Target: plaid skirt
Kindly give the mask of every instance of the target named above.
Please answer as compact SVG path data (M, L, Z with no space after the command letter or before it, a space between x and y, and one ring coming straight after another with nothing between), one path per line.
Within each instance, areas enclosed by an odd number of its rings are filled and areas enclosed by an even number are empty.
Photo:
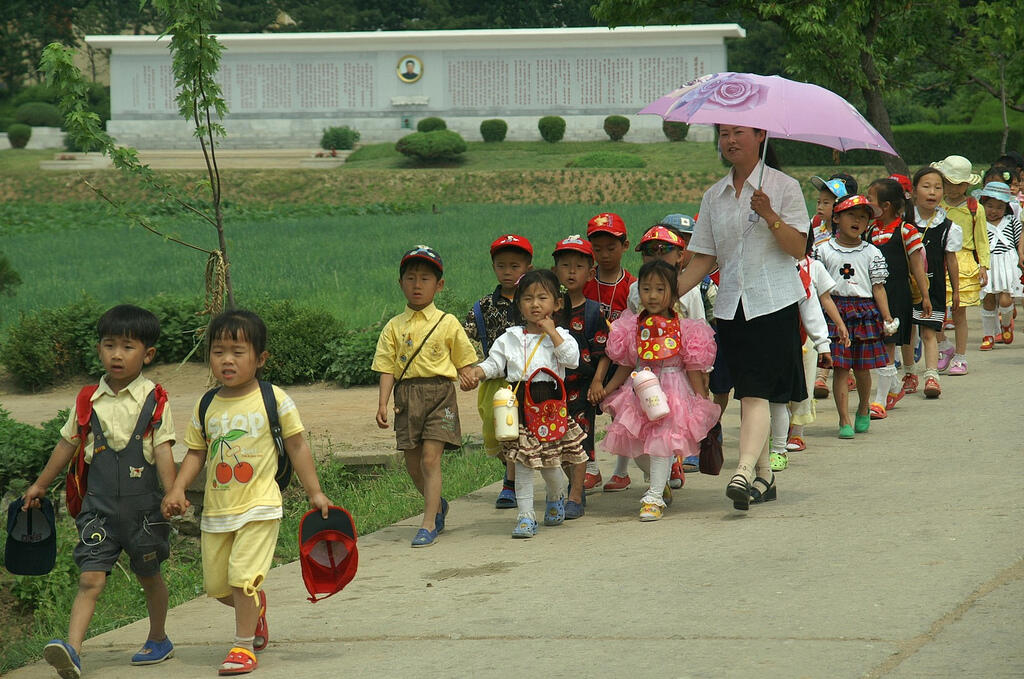
M884 332L881 318L873 298L848 297L834 296L833 300L847 327L851 342L849 347L843 346L838 340L838 334L835 324L826 316L829 334L832 341L830 349L834 367L840 369L866 370L884 367L888 360L883 340Z

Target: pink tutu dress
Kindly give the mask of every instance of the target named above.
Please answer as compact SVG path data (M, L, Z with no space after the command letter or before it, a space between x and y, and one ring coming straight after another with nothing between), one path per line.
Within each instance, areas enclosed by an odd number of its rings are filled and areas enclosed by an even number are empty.
M658 375L661 386L668 399L670 414L652 423L647 417L629 379L601 403L602 408L614 418L603 441L604 449L616 455L633 458L643 455L662 457L698 455L700 442L720 418L720 406L694 393L685 374L686 370L709 370L713 364L717 350L713 332L705 321L678 318L678 336L674 328L674 320L626 311L612 325L606 345L607 356L618 365L637 370L646 367Z

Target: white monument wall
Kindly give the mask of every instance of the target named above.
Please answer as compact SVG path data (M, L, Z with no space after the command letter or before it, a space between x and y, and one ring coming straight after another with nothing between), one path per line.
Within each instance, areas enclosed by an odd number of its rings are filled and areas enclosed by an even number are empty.
M524 30L228 35L218 37L225 46L219 79L230 113L223 123L229 135L221 144L229 148L317 147L323 127L346 124L360 131L364 143L395 140L415 129L417 119L438 115L469 141L479 140L479 123L486 118L502 118L509 124L509 140L538 140L537 120L544 115L561 115L567 119L566 140L606 139L601 123L608 114L622 114L631 118L630 142L663 140L660 117L632 115L640 108L679 85L705 73L726 70L724 37L743 37L743 28L734 24L680 27L551 29ZM90 45L111 48L112 118L107 129L121 142L141 148L193 148L192 128L178 117L167 41L150 36L89 36ZM398 73L408 56L416 62L415 80L407 83Z

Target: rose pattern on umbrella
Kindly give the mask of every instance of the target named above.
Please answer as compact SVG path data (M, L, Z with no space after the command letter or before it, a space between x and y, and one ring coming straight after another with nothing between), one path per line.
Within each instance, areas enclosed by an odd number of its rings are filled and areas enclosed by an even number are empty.
M669 110L681 110L688 116L698 109L721 109L735 111L740 111L752 109L763 104L768 96L768 89L758 83L752 82L741 74L718 74L709 78L703 84L687 89L686 85L680 90L686 90Z

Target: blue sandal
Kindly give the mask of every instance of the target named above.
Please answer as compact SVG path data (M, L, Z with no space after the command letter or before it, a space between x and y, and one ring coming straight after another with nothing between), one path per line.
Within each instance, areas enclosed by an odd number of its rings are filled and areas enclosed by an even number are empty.
M444 531L446 518L449 508L449 503L443 498L441 498L441 511L436 515L435 522L435 531L438 535Z
M584 516L585 512L584 504L578 503L572 500L566 500L565 505L564 516L565 520L573 520Z
M81 661L75 649L63 640L55 639L47 643L43 651L43 657L56 671L62 679L79 679L81 675Z
M413 539L411 545L414 548L431 546L437 540L437 531L430 531L424 528L420 528Z
M147 640L140 651L135 654L131 659L130 663L133 665L148 665L160 663L174 656L174 646L166 636L162 641Z
M546 507L544 519L544 525L549 526L561 525L564 521L566 517L566 510L564 498L559 498L558 500L546 502Z
M537 532L537 521L526 516L524 516L519 518L512 532L512 538L531 538L535 536Z
M496 508L500 509L517 508L517 502L514 485L510 485L508 484L513 483L506 479L495 503Z

